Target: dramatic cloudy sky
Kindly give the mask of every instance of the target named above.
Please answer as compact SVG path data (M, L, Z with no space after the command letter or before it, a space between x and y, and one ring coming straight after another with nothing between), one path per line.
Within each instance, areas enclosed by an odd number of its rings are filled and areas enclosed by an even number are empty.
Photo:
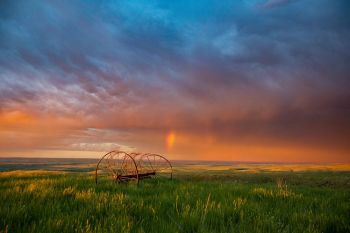
M350 162L350 2L346 0L182 0L80 0L48 0L1 0L0 5L0 156L56 156L73 157L100 156L105 151L116 149L163 153L171 159L204 159L209 160Z

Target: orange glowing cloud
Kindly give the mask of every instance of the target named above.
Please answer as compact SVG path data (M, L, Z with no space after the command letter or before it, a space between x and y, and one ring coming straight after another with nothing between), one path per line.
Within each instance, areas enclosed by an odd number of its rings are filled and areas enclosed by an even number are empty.
M0 129L2 128L6 128L14 126L21 124L26 124L30 123L33 119L33 117L28 113L21 111L15 110L17 111L13 111L5 112L0 114Z

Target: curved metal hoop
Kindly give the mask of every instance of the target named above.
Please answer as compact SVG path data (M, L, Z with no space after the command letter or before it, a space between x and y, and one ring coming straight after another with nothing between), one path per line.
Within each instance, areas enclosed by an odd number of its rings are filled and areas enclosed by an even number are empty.
M139 174L138 170L137 165L133 157L129 154L125 152L121 151L111 151L101 157L97 164L95 172L95 183L97 184L98 171L100 167L101 162L105 160L106 162L106 166L103 170L110 175L113 176L115 181L119 182L126 181L132 179L136 180L137 184L139 181Z
M163 156L157 154L153 154L147 153L148 154L143 154L138 161L138 167L141 173L142 172L154 172L154 175L161 174L167 174L171 177L169 178L172 179L173 169L171 164L170 161Z

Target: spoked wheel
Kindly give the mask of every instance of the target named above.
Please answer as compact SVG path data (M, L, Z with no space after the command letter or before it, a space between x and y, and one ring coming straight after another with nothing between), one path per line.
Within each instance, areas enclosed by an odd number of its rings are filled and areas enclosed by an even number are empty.
M154 154L143 154L138 160L138 164L137 162L139 173L139 178L142 179L146 178L159 179L172 179L172 174L173 172L171 163L164 157L160 155Z
M109 176L113 177L114 180L119 183L126 182L133 182L138 183L139 179L138 170L137 165L133 157L128 154L128 153L120 151L111 151L103 156L98 163L96 168L95 175L95 181L97 184L97 177Z

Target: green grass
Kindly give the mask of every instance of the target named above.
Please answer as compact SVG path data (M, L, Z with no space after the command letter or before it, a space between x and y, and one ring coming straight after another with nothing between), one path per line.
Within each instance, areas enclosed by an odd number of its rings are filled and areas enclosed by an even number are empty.
M134 185L116 184L104 179L96 186L90 173L71 173L27 172L23 173L19 172L0 173L0 232L165 232L350 232L350 172L297 172L235 173L231 171L189 172L177 173L174 180L146 180L141 182L139 186Z

